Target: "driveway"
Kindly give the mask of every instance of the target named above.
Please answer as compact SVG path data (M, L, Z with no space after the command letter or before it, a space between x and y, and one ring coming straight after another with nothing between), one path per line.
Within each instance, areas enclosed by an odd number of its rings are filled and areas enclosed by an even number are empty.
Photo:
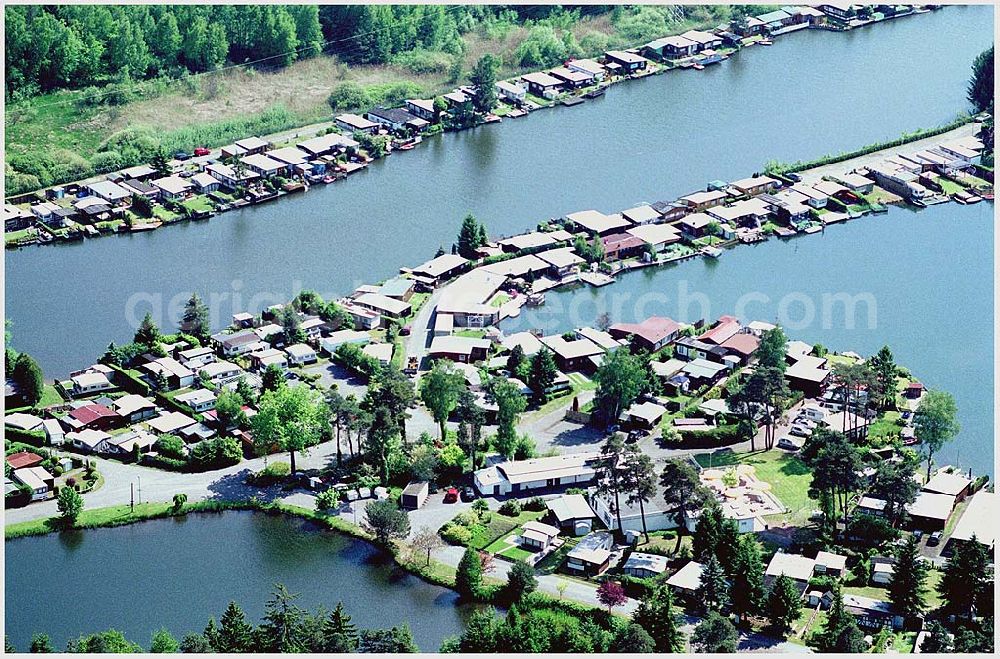
M876 164L890 156L900 154L910 154L949 141L973 135L979 130L981 124L973 122L959 127L949 132L861 156L847 160L799 172L803 182L814 183L820 180L825 176L837 176L862 167L868 167Z

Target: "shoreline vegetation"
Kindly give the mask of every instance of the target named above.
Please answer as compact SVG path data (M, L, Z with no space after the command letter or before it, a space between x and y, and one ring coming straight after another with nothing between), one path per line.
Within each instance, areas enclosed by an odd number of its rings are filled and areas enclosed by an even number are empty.
M871 143L854 150L844 152L834 155L826 155L812 160L789 163L784 163L777 161L770 161L764 165L764 173L781 175L793 172L799 172L827 165L834 164L862 156L901 146L924 139L946 133L975 121L975 116L964 113L951 122L936 127L922 128L906 133L895 139Z

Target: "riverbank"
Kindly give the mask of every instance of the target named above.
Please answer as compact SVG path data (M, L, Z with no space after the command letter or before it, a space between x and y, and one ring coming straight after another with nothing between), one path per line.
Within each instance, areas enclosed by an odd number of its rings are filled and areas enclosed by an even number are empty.
M373 151L358 158L326 157L331 174L304 175L291 177L300 181L283 183L284 179L269 177L265 182L269 189L248 192L241 186L223 182L224 190L190 193L178 197L172 190L162 204L153 203L151 212L137 214L130 203L109 208L109 212L93 216L85 209L79 209L87 217L81 221L75 205L69 206L77 190L84 194L85 186L103 178L98 176L58 186L68 192L66 197L48 195L42 190L9 198L26 214L15 224L7 223L12 230L5 235L5 247L14 248L84 240L112 234L147 232L188 221L206 220L216 215L254 204L272 201L323 184L333 183L367 165L373 156L377 159L390 154L391 149L383 155ZM721 63L741 49L759 44L759 35L740 38L733 35L733 39L703 54L671 59L657 57L636 46L633 51L642 51L649 57L642 60L642 68L633 72L608 72L605 77L593 78L584 86L544 97L528 94L527 100L512 102L504 96L493 115L474 115L475 119L470 125L447 126L449 131L464 130L524 115L533 110L573 105L601 96L609 86L628 80L644 78L678 70L701 70L710 65ZM325 135L332 131L339 132L344 128L334 120L311 125L306 129L285 130L263 138L274 148L293 148L300 138ZM222 152L215 151L188 161L171 161L172 174L181 176L204 175L206 165L220 158ZM825 21L796 24L795 28L846 31L896 18L927 13L922 10L835 27ZM47 211L28 212L28 204L44 202L76 215L68 221ZM394 139L389 132L393 145L404 150L413 148L412 142ZM796 32L787 30L776 30L774 37ZM461 95L467 92L467 88L456 88L452 93ZM436 123L432 128L440 130L443 124Z

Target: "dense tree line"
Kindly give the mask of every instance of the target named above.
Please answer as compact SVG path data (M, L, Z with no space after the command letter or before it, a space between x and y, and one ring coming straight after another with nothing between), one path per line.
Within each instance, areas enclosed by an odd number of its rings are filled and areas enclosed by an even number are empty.
M23 98L59 88L78 88L126 80L140 80L161 75L173 77L216 69L227 64L259 63L267 67L279 67L326 51L352 63L386 64L394 54L415 49L424 49L460 53L463 47L459 34L460 23L467 28L476 23L473 14L490 13L492 9L436 6L380 6L250 5L45 5L11 7L5 17L7 62L6 81L8 98Z
M254 625L237 602L230 602L218 621L211 617L201 633L189 633L179 641L166 629L157 630L150 639L149 653L302 653L306 652L343 653L412 653L419 652L407 623L387 629L359 629L341 602L331 611L320 606L314 613L304 609L296 602L298 594L290 593L284 585L278 583L268 601L260 624ZM65 651L71 653L137 653L146 651L137 643L130 640L119 630L110 629L105 631L81 636L68 642ZM50 653L56 651L49 636L45 634L34 634L29 648L32 653ZM7 640L6 652L16 651Z

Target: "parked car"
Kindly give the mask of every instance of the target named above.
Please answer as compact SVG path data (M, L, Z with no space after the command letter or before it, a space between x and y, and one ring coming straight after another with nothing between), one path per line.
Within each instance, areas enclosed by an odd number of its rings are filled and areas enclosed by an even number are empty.
M399 334L402 336L408 336L412 333L412 329L410 325L404 325L400 330Z
M461 489L461 500L464 502L471 502L475 500L476 496L475 492L472 487L468 486Z
M176 160L183 161L190 159L192 155L182 151L174 153L174 157Z
M446 491L444 499L444 503L456 503L459 498L459 494L457 488L450 488Z
M211 150L205 147L198 147L194 149L194 155L198 157L202 156L206 156L210 154Z
M800 425L793 425L790 430L789 434L800 437L807 437L811 435L811 430L807 428Z
M929 537L927 544L931 546L935 546L939 544L942 538L942 533L939 531L934 531Z
M789 437L783 437L778 440L777 445L778 448L790 451L798 451L800 448L799 444Z
M647 436L648 433L646 431L639 429L634 429L628 433L626 441L632 443L637 442Z
M923 534L922 530L918 529L917 529L915 530L914 530L912 536L913 534L914 539L919 542L922 538Z
M785 174L786 177L794 182L801 182L801 176L797 173L793 172L789 172Z
M901 413L901 415L902 419L907 420L905 419L909 419L911 415L911 411L907 410L906 410Z

